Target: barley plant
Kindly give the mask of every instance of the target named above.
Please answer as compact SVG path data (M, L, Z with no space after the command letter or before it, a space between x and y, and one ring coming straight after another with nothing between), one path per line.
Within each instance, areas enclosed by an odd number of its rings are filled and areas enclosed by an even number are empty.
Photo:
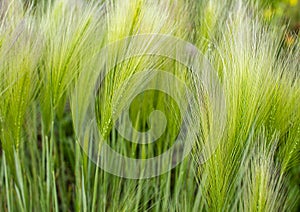
M299 1L232 0L48 0L0 0L0 211L298 211L300 207L300 47L299 31L290 29L295 20L290 21L283 17L282 5L299 15L300 5ZM155 166L146 165L150 158L155 160L177 144L177 139L183 144ZM109 152L100 151L105 147L119 157L109 157ZM140 162L138 167L127 165L128 161Z

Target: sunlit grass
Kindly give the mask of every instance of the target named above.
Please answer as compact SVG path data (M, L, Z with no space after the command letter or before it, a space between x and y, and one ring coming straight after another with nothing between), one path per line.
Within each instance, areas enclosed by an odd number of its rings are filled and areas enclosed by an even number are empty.
M242 1L218 1L212 0L202 3L184 0L175 1L143 0L78 1L60 0L36 2L34 6L18 0L1 2L0 11L0 210L9 211L146 211L240 211L296 211L299 206L300 122L300 63L300 41L298 36L288 45L284 45L285 29L272 22L265 23L258 5ZM190 111L203 122L194 151L178 166L169 172L155 178L135 180L121 178L105 172L97 167L81 149L76 131L82 120L81 115L88 105L77 107L76 102L88 103L93 94L99 65L108 64L119 58L97 58L99 51L107 45L130 36L148 33L154 33L174 36L191 42L201 50L211 63L220 79L226 101L224 108L226 116L225 130L223 128L222 117L213 116L209 102L204 112ZM133 88L130 84L122 92L118 90L125 80L146 69L159 69L174 74L193 89L189 70L181 64L166 58L146 56L127 59L111 68L97 92L96 109L98 127L113 149L131 158L149 158L165 152L172 143L164 141L176 138L182 117L174 100L162 92L152 91L145 92L138 96L130 106L131 121L134 128L143 132L149 129L148 116L155 109L164 111L168 121L166 131L154 145L132 144L117 133L113 125L112 112L113 94L128 96ZM219 146L204 164L202 160L210 151L201 151L204 143L210 142L211 138L218 139ZM165 48L163 40L158 43L146 42L145 48ZM130 47L116 51L134 51ZM122 107L125 103L121 101L118 105Z

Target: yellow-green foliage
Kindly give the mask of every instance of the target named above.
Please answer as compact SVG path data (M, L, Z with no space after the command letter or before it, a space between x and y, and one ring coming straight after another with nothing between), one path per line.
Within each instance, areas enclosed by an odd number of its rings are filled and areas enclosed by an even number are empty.
M275 20L266 21L266 12L258 7L262 1L227 0L223 1L211 0L206 1L178 0L60 0L36 1L6 0L0 2L0 201L0 210L9 211L206 211L296 211L299 206L300 124L300 38L294 35L286 46L286 27ZM113 95L117 93L117 107L122 108L135 87L131 84L122 87L123 82L146 69L160 69L174 75L188 85L194 94L203 97L203 111L188 111L197 119L203 122L198 133L195 147L190 155L178 166L169 172L151 179L141 180L123 179L105 172L95 165L81 149L76 131L83 123L83 115L91 98L96 98L96 115L99 131L103 133L112 148L128 157L145 159L165 152L172 144L169 138L176 138L182 118L176 101L163 93L156 91L145 92L135 98L129 109L133 127L143 132L148 131L148 116L155 108L165 113L168 121L165 134L153 145L132 144L114 130L113 109ZM123 53L140 50L144 54L148 48L165 48L167 40L145 40L141 49L130 46L109 45L129 37L144 34L161 34L188 41L197 47L210 62L219 77L226 103L223 108L226 119L225 124L221 115L215 114L208 95L196 86L190 76L191 70L176 61L158 56L148 56L128 58L112 67L107 67L119 59L117 51ZM112 58L98 56L104 46L114 47L108 51ZM98 82L99 70L103 74L109 71L97 91L94 86ZM208 146L219 143L212 155L210 149L202 152L204 144ZM151 81L151 76L144 76L142 84ZM203 158L210 156L204 164Z

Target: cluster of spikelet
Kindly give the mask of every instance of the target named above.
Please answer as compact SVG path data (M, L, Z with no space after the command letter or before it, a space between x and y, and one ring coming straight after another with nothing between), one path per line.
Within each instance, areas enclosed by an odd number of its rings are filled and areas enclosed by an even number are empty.
M292 45L284 44L285 29L271 22L264 23L263 12L259 10L258 4L243 0L207 1L179 0L109 0L103 2L99 0L52 0L30 3L19 0L1 0L0 5L0 185L0 210L9 211L91 210L96 211L229 211L296 211L299 206L300 124L300 39L295 36ZM128 180L113 176L97 168L80 149L72 125L72 118L78 115L72 102L75 89L91 90L88 75L83 87L78 87L78 79L84 70L94 70L93 59L104 46L130 36L147 33L169 35L188 41L198 48L210 62L220 79L226 101L226 122L221 132L218 120L208 120L203 131L215 134L219 145L209 159L203 165L199 152L206 137L200 138L193 152L177 167L164 175L148 180ZM114 133L111 119L111 95L125 79L131 77L139 69L158 66L171 71L182 80L187 80L185 72L175 71L183 68L174 62L157 58L134 58L117 65L104 81L98 103L99 126L111 139L111 145L123 154L133 157L150 157L163 152L170 146L161 140L155 145L145 148L129 144ZM167 115L168 125L166 136L176 137L178 121L176 102L166 103L163 93L148 94L133 104L131 109L134 119L147 121L148 114L154 107L171 114ZM133 121L136 128L143 131L147 127L137 121ZM89 101L82 95L80 101ZM145 109L139 109L144 103Z

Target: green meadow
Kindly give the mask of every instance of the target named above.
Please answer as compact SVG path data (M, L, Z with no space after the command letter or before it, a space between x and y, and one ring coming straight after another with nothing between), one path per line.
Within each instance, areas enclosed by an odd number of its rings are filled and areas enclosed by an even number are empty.
M300 207L300 44L299 32L294 26L299 19L300 3L296 0L288 1L234 0L50 0L0 0L0 211L220 211L298 211ZM180 137L184 148L178 148L168 160L161 160L157 167L143 166L143 162L162 155L175 145ZM116 157L106 158L101 150L105 146L127 159L122 161ZM140 161L141 167L123 165L127 160ZM287 20L284 13L292 15L294 19ZM191 149L185 149L189 143Z

